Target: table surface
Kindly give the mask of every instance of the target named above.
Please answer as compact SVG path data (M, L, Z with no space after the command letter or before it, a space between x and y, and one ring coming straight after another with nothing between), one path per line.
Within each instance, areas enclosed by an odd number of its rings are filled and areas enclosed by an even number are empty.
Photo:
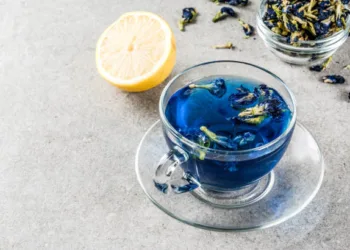
M256 39L244 39L242 31L235 20L226 20L215 24L211 23L211 16L220 8L208 0L176 1L152 0L103 0L73 0L49 1L27 0L16 1L2 0L0 4L0 75L1 79L0 104L0 195L0 249L233 249L350 249L349 187L350 146L348 85L329 85L321 83L318 79L325 73L340 73L350 81L350 72L341 68L349 62L350 40L337 52L329 69L322 73L309 72L308 68L284 64L266 49L261 39L256 35ZM145 10L157 13L164 17L173 29L177 40L177 63L172 76L190 66L201 62L222 59L242 60L262 66L282 77L295 94L298 105L298 119L310 129L320 144L327 165L324 182L316 197L308 207L299 214L281 225L260 231L237 233L212 232L185 225L168 216L153 205L147 198L137 182L134 167L136 149L144 133L158 118L157 107L159 96L165 84L143 93L126 93L112 87L99 77L95 67L95 44L102 31L123 13L131 10ZM182 7L196 7L201 14L197 23L189 26L186 32L179 32L177 23ZM258 6L257 0L245 8L236 8L239 16L255 26L255 13ZM233 51L211 49L211 45L232 41L236 47Z

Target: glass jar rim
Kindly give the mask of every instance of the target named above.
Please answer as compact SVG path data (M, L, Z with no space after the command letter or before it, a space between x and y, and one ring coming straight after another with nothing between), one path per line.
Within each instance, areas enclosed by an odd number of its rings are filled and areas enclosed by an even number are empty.
M289 48L293 50L301 50L306 49L304 50L315 49L313 48L296 47L287 43L283 43L279 40L277 39L286 39L286 37L280 35L275 33L269 29L263 21L264 8L267 0L262 0L264 1L261 1L257 16L258 26L260 23L260 27L263 28L266 33L276 41L279 43L283 44L286 48ZM317 44L328 43L342 39L345 35L348 36L348 34L350 26L350 14L347 18L346 23L346 28L331 35L331 36L316 40L300 41L298 41L299 44L304 45L313 45ZM348 4L344 6L348 7Z
M171 79L168 84L164 88L160 97L159 106L160 117L163 125L177 138L183 143L188 146L192 148L196 148L201 150L205 150L207 153L225 155L238 155L247 154L258 151L262 151L268 149L272 147L288 136L293 129L296 122L296 102L295 98L293 94L289 88L283 80L273 73L259 66L249 63L241 61L227 60L219 60L217 61L210 61L195 65L186 69ZM273 140L261 146L250 149L242 150L221 150L208 148L200 145L192 141L185 137L174 128L170 123L166 117L163 108L168 103L163 103L167 92L170 87L180 76L184 75L194 69L204 66L212 64L218 64L220 63L226 63L241 64L256 68L268 74L279 81L286 90L288 94L292 104L293 110L292 114L292 118L283 133Z

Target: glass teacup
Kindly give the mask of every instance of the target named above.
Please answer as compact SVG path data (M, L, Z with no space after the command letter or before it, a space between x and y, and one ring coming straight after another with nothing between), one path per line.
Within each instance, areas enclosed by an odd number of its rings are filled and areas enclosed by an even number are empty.
M216 205L243 206L262 198L273 184L273 176L271 172L282 157L291 139L296 121L296 107L293 95L284 82L274 74L260 67L247 63L235 61L215 61L197 65L186 70L173 78L164 89L161 96L159 106L162 125L165 139L169 148L169 152L163 156L157 167L154 179L155 186L165 193L173 193L177 194L192 191L200 198ZM184 137L170 124L165 114L166 106L170 98L176 91L192 82L213 75L224 75L248 78L252 80L264 83L278 92L282 97L292 113L292 117L287 127L280 136L266 144L252 149L235 151L206 148ZM230 202L220 202L224 199L232 200Z

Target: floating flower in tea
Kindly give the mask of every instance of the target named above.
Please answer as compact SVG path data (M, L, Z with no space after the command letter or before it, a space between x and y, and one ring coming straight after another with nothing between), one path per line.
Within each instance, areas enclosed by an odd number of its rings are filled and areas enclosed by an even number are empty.
M263 123L266 119L270 117L275 118L279 118L283 112L283 111L280 106L281 102L279 100L275 99L268 99L258 104L253 107L244 109L244 110L239 113L237 119L242 122L249 123L247 124L259 125Z
M259 104L251 108L248 108L239 113L237 119L242 122L255 125L259 125L268 117L265 111L264 105Z
M195 88L204 89L208 90L211 94L219 98L220 98L226 93L226 89L225 80L220 78L216 79L212 82L209 84L198 84L200 85L194 84L190 84L189 87L191 89Z
M201 126L200 129L210 140L223 147L223 148L232 149L237 149L237 146L235 142L230 138L226 136L221 136L211 131L205 126Z
M250 148L259 142L263 143L270 140L265 138L275 138L279 132L283 130L284 123L290 119L291 112L281 96L273 89L264 84L251 84L240 78L226 78L218 77L199 80L180 90L178 94L171 98L166 113L169 120L180 133L188 139L198 144L200 147L194 150L195 158L203 161L207 153L207 149L225 149L236 150L242 148ZM205 92L209 91L210 95Z
M272 96L273 92L274 91L270 88L266 86L268 85L262 84L260 84L256 89L255 87L254 91L259 98L260 100L264 100L267 99Z
M240 107L243 105L248 105L254 103L257 99L257 94L255 93L253 93L242 85L241 84L240 88L237 88L237 93L232 93L234 94L230 95L228 100L229 100L231 107L235 108Z

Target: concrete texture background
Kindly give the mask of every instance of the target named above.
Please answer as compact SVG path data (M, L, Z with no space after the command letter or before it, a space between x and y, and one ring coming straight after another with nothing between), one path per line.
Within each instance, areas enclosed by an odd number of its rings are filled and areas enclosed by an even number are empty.
M236 22L228 20L213 25L209 19L219 8L208 0L127 0L64 0L50 1L28 0L0 0L0 221L0 249L230 249L350 249L349 189L350 145L350 104L347 98L349 85L333 86L320 83L319 78L325 73L342 73L350 83L350 71L342 70L343 65L349 64L350 40L337 52L329 69L323 73L314 73L303 67L292 66L281 62L265 48L260 38L246 40ZM299 120L311 130L322 148L327 165L324 182L320 191L311 204L297 216L279 226L261 231L242 233L225 233L206 231L185 225L169 217L154 206L146 197L137 182L134 170L135 151L143 134L158 118L157 103L164 84L145 93L133 94L123 92L111 86L99 77L95 69L95 44L102 31L123 13L132 10L148 10L159 14L165 18L174 30L177 39L178 59L173 75L190 66L205 61L220 59L242 60L262 66L282 77L294 92L298 103ZM188 27L183 34L175 26L182 7L196 7L201 14L197 23ZM239 15L255 26L255 11L258 5L258 0L245 8L236 8ZM232 51L215 51L210 46L231 40L237 48Z

